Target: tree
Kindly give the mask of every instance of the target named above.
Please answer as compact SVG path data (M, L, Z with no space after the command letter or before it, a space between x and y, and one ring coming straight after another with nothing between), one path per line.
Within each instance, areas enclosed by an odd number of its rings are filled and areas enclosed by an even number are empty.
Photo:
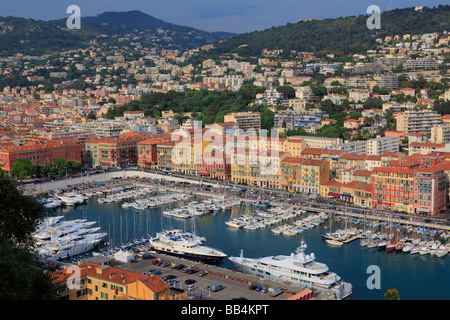
M283 95L282 99L290 99L295 98L295 91L293 87L289 86L285 85L287 86L278 86L275 90Z
M261 114L261 128L264 129L268 130L272 129L272 128L274 124L274 113L269 109L265 109Z
M33 170L33 164L29 159L23 158L18 158L14 163L11 168L11 172L14 176L18 176L19 179L22 180L26 178L32 174Z
M5 300L11 299L30 300L34 300L43 299L47 300L55 298L54 289L51 277L32 266L37 257L32 251L33 245L32 233L36 230L38 223L42 218L43 206L37 202L34 197L23 195L23 192L18 189L15 181L7 176L4 172L0 170L0 212L0 251L0 284L0 299Z
M397 290L395 289L388 289L384 296L386 300L400 300L400 298Z
M97 118L96 114L92 111L88 114L87 119L89 119L96 120Z

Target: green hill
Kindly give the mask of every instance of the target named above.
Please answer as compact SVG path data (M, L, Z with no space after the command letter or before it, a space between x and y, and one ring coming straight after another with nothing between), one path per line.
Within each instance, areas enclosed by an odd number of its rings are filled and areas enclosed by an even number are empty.
M450 5L440 5L434 8L424 7L422 11L416 11L412 8L397 9L381 13L381 30L371 30L367 28L367 20L370 15L363 15L307 21L302 21L264 30L237 35L217 44L214 50L208 51L207 55L215 55L237 53L242 57L259 56L263 49L284 49L284 54L289 54L290 50L305 51L312 51L318 53L334 53L338 54L361 53L376 46L375 38L383 38L388 35L419 34L446 31L450 31Z
M208 32L190 27L178 25L166 22L139 11L131 11L127 12L106 12L93 17L81 17L81 30L69 30L66 25L66 19L62 19L50 21L45 21L13 17L0 17L0 56L9 56L18 53L33 55L80 48L87 46L91 40L100 39L99 42L120 45L118 38L127 35L131 35L129 42L139 42L144 46L184 50L198 47L224 39L235 34L223 32ZM129 43L120 42L124 45L129 45Z

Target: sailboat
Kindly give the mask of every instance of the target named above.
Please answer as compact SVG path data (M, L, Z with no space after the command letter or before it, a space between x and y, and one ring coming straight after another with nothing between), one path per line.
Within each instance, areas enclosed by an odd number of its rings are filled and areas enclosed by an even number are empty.
M328 244L336 246L342 246L343 244L343 242L339 233L335 233L331 232L331 218L330 220L330 232L327 233L322 235L322 237Z

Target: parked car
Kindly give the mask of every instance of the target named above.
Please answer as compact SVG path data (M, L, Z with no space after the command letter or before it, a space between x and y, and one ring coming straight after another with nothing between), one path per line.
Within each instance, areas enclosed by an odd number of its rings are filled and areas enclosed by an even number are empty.
M179 281L175 279L170 279L172 280L167 280L166 283L170 286L172 286L179 282Z
M185 282L185 284L192 284L196 282L196 280L192 279L186 279Z
M194 285L189 285L186 287L186 291L190 291L195 289L198 288Z
M214 284L212 285L208 285L207 289L208 288L211 291L216 292L222 290L224 287L220 284Z

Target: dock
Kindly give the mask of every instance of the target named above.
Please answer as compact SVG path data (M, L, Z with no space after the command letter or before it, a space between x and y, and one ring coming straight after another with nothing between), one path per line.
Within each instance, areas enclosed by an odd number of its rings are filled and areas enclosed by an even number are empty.
M358 235L356 235L354 236L342 241L344 244L350 243L351 242L360 238L360 236Z
M330 214L341 215L351 217L358 217L356 218L375 220L388 222L392 223L396 223L400 225L409 225L417 227L422 227L434 229L438 229L444 231L450 231L450 226L448 225L421 222L419 221L407 220L395 218L380 216L369 214L363 214L359 213L351 212L340 211L327 209L304 206L295 206L302 210L311 211L321 212L325 212Z

